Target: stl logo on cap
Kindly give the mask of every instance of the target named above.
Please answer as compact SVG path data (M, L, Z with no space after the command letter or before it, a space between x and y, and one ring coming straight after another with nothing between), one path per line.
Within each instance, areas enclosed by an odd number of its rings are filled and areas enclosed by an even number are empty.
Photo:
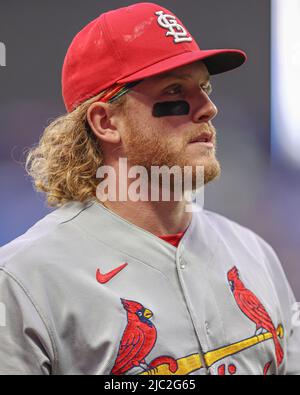
M160 26L164 28L169 30L166 34L166 36L170 36L170 35L174 37L174 43L180 43L185 41L189 42L192 41L192 37L189 37L187 32L183 26L178 23L175 16L169 14L165 14L164 11L158 11L154 14L158 15L157 21Z
M62 87L64 101L68 112L72 111L88 99L118 84L118 87L160 74L196 61L205 61L209 74L213 75L234 69L244 63L247 58L243 51L232 49L221 49L201 50L195 40L179 18L170 11L159 5L152 3L139 3L109 11L100 15L85 26L74 38L68 49L64 62L62 76ZM116 99L109 91L109 100Z

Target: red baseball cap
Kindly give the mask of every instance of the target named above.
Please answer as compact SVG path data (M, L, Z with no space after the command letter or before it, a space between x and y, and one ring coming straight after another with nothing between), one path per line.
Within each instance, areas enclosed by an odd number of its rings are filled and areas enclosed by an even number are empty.
M84 27L74 38L67 52L64 62L62 73L62 88L64 101L68 112L72 111L80 104L116 83L121 84L139 80L156 75L199 60L204 60L210 74L218 74L238 67L246 61L247 57L243 51L235 49L223 49L201 50L194 39L182 23L173 13L161 6L153 3L138 3L130 6L121 8L104 13Z

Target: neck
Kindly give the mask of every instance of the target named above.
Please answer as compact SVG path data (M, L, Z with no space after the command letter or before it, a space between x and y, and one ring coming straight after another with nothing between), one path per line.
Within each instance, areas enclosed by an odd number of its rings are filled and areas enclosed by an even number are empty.
M113 193L114 198L105 200L102 203L105 207L131 223L156 235L164 235L182 232L189 226L192 217L192 213L186 209L187 202L183 198L177 199L173 198L173 194L170 192L170 198L166 202L160 186L156 195L156 200L151 198L151 183L147 178L140 190L141 191L146 184L148 193L146 199L132 199L129 190L137 180L127 177L127 168L112 160L112 163L105 163L111 166L114 170L116 177L109 180L109 184L115 186L115 193ZM101 192L99 195L97 190L97 196L100 200ZM124 164L127 166L127 162Z
M192 213L185 210L185 201L171 202L160 201L158 202L146 202L138 201L139 202L128 201L123 202L117 201L108 201L104 202L104 206L126 220L156 235L163 235L179 233L185 230L189 225L191 221Z

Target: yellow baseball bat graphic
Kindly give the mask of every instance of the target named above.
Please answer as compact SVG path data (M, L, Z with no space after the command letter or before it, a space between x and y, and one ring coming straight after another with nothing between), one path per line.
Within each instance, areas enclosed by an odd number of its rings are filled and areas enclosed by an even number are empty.
M221 348L207 352L204 355L205 362L207 367L211 366L218 361L224 358L242 351L264 341L271 339L273 337L270 331L262 334L254 336ZM193 354L191 355L177 359L178 369L174 374L169 370L169 366L166 364L161 364L154 368L144 372L139 375L186 375L204 367L201 361L199 354ZM282 324L278 325L276 332L279 338L283 338L284 334L284 330Z

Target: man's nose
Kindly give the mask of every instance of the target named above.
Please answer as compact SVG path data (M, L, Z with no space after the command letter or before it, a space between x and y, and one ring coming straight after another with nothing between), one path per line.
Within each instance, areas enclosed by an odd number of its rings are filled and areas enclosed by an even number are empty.
M193 121L196 123L206 123L210 121L217 115L218 111L217 107L215 105L209 97L203 90L200 94L200 96L197 100L197 106L195 111L193 115Z

